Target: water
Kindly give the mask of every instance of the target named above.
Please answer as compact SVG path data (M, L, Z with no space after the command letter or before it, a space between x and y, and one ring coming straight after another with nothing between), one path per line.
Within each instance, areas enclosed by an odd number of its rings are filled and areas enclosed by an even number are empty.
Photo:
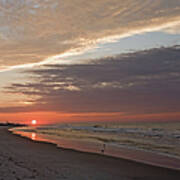
M168 167L180 168L180 123L176 122L177 123L81 123L63 124L59 124L44 126L38 126L18 128L13 129L13 132L37 141L45 141L50 142L56 144L60 147L68 149L73 149L86 152L91 152L113 156L117 157L121 157L142 162L147 162L150 164L154 164L163 166L168 164Z

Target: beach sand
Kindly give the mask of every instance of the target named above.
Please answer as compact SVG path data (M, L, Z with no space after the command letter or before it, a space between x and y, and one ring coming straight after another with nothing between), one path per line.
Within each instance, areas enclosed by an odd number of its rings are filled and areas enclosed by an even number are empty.
M89 153L85 153L76 151L59 148L52 144L36 142L30 140L16 135L11 134L6 127L0 127L0 180L30 180L34 179L39 180L69 179L78 180L97 180L112 180L110 179L117 180L139 180L180 180L180 171L157 167L122 159L118 158L109 157L101 155Z

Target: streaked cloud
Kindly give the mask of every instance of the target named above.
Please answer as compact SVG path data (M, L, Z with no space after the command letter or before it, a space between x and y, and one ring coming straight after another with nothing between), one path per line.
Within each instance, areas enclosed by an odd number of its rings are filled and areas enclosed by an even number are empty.
M105 0L101 1L93 0L89 1L85 0L68 0L64 1L54 0L0 0L0 69L18 65L35 63L43 61L45 62L58 60L54 57L60 56L64 53L68 54L70 52L76 53L88 47L94 46L97 42L108 41L136 33L140 33L156 29L160 29L175 23L179 22L180 14L180 2L176 0L156 0L158 1L150 0L132 0L128 1L118 0Z

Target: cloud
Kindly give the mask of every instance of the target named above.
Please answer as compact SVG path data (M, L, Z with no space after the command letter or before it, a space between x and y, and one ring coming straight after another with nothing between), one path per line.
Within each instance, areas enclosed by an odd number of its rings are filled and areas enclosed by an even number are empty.
M0 69L5 67L40 62L50 57L58 55L76 48L80 49L88 46L93 45L101 40L109 41L109 37L120 37L125 34L129 34L141 32L156 29L170 23L173 23L179 21L180 13L180 2L176 0L156 0L158 1L150 0L147 1L141 0L126 1L122 0L105 0L101 1L93 0L89 1L85 0L68 0L64 1L54 0L48 0L44 1L40 0L7 0L9 1L0 0L0 52L1 56L0 61ZM54 58L51 59L53 62Z
M180 23L176 23L178 24L173 25L175 26L164 28L163 31L170 34L180 34Z
M62 65L58 64L45 65L39 69L24 71L28 74L31 74L33 81L24 83L14 83L4 89L8 93L26 96L39 97L34 100L34 104L23 107L18 107L0 108L0 112L50 111L75 113L90 112L120 112L128 114L145 113L179 112L180 102L180 97L179 93L180 89L180 60L180 45L167 48L160 48L119 55L114 57L108 57L94 60L87 64Z

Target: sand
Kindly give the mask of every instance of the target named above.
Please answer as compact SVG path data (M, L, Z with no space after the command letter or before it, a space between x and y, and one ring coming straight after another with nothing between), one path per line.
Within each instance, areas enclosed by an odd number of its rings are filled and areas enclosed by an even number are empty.
M0 127L0 180L48 180L64 179L83 180L107 180L117 180L139 180L180 180L180 171L157 167L122 159L118 158L109 157L90 153L86 153L70 150L59 148L52 144L36 142L12 134L8 132L7 127Z

